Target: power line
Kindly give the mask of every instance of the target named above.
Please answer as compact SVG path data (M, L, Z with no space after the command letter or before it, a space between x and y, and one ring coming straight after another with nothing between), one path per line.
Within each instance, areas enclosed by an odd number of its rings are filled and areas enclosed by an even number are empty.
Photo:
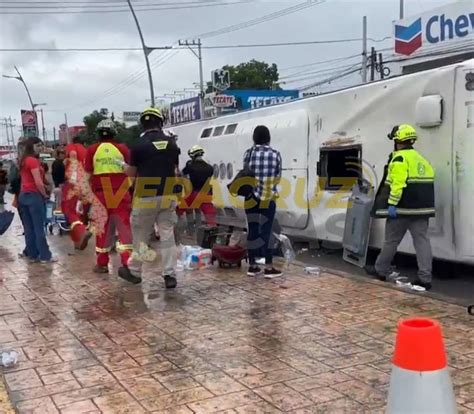
M55 6L59 8L65 4L80 4L76 7L81 7L80 5L88 6L89 5L99 4L112 5L118 7L122 6L125 0L71 0L57 1L59 0L51 1L18 1L13 0L9 1L0 1L0 5L5 4L12 4L16 5L20 4L26 6L28 5L57 4L61 6ZM152 3L156 3L157 0L132 0L132 4L138 6L143 6ZM165 4L167 5L172 4L177 5L189 3L189 1L177 1L169 3L159 2L156 4ZM195 3L200 2L212 2L216 3L228 1L226 0L194 0ZM16 6L6 6L5 7L13 8ZM242 0L233 0L237 2ZM262 0L254 0L257 1L264 1ZM138 4L140 3L146 3L144 4Z
M454 47L443 47L423 53L410 57L401 57L389 60L384 60L384 65L390 63L407 62L405 61L415 60L419 58L438 56L442 56L447 55L458 52L468 52L474 50L474 48L466 49L464 44ZM348 69L330 77L298 88L299 90L303 91L341 79L359 71L360 71L360 65L356 63L359 67L354 69ZM385 51L393 49L391 49L381 49Z
M88 14L121 13L128 13L130 12L129 8L109 10L105 9L95 10L88 10L86 9L82 10L60 11L52 10L54 11L31 11L31 6L22 11L0 11L0 15L50 15L73 14ZM137 12L168 10L174 10L193 9L209 7L228 6L237 5L246 3L250 3L254 0L239 0L239 1L204 4L196 4L172 6L160 7L150 7L146 6L143 8L138 7L134 10Z
M274 47L308 45L321 44L332 44L353 42L363 40L358 38L351 39L341 39L325 40L292 42L272 43L225 45L220 45L202 46L202 49L221 49L244 48ZM0 48L0 51L5 52L98 52L111 51L109 52L120 51L142 51L142 48L136 47L126 47L120 48L114 47L116 48L21 48L23 49L15 48ZM148 47L148 49L155 50L188 49L188 47L180 46L161 46L159 47Z
M201 47L204 49L218 49L241 48L266 47L291 46L305 45L322 44L333 44L342 43L357 42L362 41L362 38L349 38L347 39L341 39L325 40L311 41L291 42L277 43L255 44L233 45L227 45L205 46ZM380 42L389 39L390 37L386 38L380 39L370 39L374 42Z
M214 34L200 34L189 36L191 38L201 38L205 36L211 37L226 33L226 31L232 31L241 30L237 27L246 27L246 24L251 24L252 26L272 20L301 10L294 7L287 8L281 9L279 11L264 15L259 18L236 24L213 31ZM144 68L129 75L116 86L111 88L113 90L118 86L118 90L114 94L124 90L141 79L146 72ZM164 51L163 56L164 56L171 51ZM299 7L307 2L303 3L300 3ZM321 4L319 2L311 5ZM155 63L151 63L153 68ZM98 99L102 99L99 95Z
M126 79L118 84L104 91L101 95L67 109L68 112L74 108L80 108L88 105L93 103L103 101L103 100L119 93L123 90L127 88L138 81L143 77L143 74L134 74L136 75L129 78L131 79ZM153 68L156 69L162 66L170 60L180 52L176 51L175 50L174 54L167 55L161 55L159 59L154 63Z
M327 0L309 0L290 7L282 9L272 13L265 15L261 17L237 24L223 28L200 34L201 35L195 36L202 39L205 38L217 36L228 33L236 31L270 21L286 15L294 13L323 3Z
M360 71L360 68L356 68L356 69L345 71L338 74L317 82L298 88L301 91L305 91L314 87L322 85L329 82L343 78L352 74Z
M304 80L313 79L316 77L313 75L318 75L325 74L325 75L337 72L342 70L346 70L354 68L356 66L360 66L360 63L356 63L358 64L347 65L336 67L323 69L321 70L309 72L300 75L304 76L288 75L290 76L280 78L278 82L282 81L282 83L292 83Z
M26 4L20 4L23 2L15 2L16 5L12 6L5 6L0 1L0 9L40 9L74 9L91 8L89 9L100 8L108 9L115 8L115 9L125 7L125 6L123 0L115 4L108 2L82 2L82 4L76 5L64 5L64 2L57 2L61 5L44 5L40 2L33 2ZM208 2L210 6L222 4L238 4L248 2L248 0L224 0L221 2L217 2L214 0L201 0L195 1L186 1L177 3L175 2L164 2L156 3L156 2L141 4L133 3L136 8L145 7L185 6L199 4L203 5Z
M332 59L305 64L293 66L289 67L279 68L279 71L284 71L288 70L301 68L306 67L321 65L323 64L336 62L345 60L349 60L361 56L360 52L359 54L351 55L339 58Z

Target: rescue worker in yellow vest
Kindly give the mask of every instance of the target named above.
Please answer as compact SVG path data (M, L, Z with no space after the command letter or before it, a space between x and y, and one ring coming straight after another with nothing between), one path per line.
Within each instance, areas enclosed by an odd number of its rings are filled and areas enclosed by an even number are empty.
M88 148L85 163L85 169L91 176L90 180L91 188L98 200L106 209L108 215L104 231L96 236L96 245L97 261L94 271L98 273L108 273L109 256L115 241L115 235L118 234L119 242L118 250L121 257L122 268L127 269L129 260L133 247L130 221L131 207L130 183L125 171L130 159L129 149L125 145L115 142L116 130L113 120L106 119L101 121L97 126L98 142ZM141 278L130 275L126 280L132 283L141 283ZM123 272L119 270L119 277L129 272Z
M375 271L380 280L389 280L396 276L392 271L391 264L399 245L408 230L411 234L416 252L418 267L417 279L411 284L430 290L432 279L432 252L428 234L429 218L435 216L435 201L434 186L435 172L430 163L412 147L418 138L415 127L405 124L393 128L388 137L395 142L395 150L391 155L386 172L386 178L377 194L374 207L376 218L387 218L385 230L385 240L381 251L375 263Z

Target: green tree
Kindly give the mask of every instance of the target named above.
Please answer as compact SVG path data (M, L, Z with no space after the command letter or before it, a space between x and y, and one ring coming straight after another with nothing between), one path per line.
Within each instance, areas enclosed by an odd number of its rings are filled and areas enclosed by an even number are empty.
M278 83L279 77L278 68L275 63L271 64L253 59L249 62L245 62L235 66L231 65L225 65L222 69L229 71L231 84L230 89L246 89L269 90L281 89ZM208 82L207 89L207 93L213 92L212 82Z
M80 136L85 145L89 145L95 143L97 139L96 129L99 122L107 118L108 110L107 112L102 109L99 111L95 110L91 113L83 118L83 121L86 128L83 132L81 132Z
M109 117L109 112L105 107L99 110L95 110L91 113L83 118L83 121L86 128L80 135L81 139L87 146L97 142L97 138L96 129L99 122ZM114 120L117 130L117 141L130 145L137 139L142 129L137 125L127 128L124 123ZM114 119L114 114L110 115L110 119Z

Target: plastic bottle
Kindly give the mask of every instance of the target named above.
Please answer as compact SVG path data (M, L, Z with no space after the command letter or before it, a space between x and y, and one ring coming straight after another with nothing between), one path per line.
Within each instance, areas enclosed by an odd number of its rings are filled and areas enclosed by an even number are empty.
M211 266L212 262L212 251L208 249L205 249L200 252L198 256L199 260L198 264L199 268L203 268Z
M318 267L305 267L304 269L304 273L307 274L317 276L319 276L321 272L321 269Z
M198 254L192 254L190 258L189 266L189 270L194 270L199 269L199 258Z

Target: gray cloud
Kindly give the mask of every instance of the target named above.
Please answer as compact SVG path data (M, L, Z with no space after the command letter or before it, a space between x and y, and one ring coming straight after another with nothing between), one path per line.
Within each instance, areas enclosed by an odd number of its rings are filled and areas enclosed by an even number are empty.
M18 65L29 85L35 101L48 103L45 118L48 130L62 122L66 108L71 125L80 123L84 115L97 108L107 107L119 114L122 110L141 110L145 105L149 95L147 78L139 73L145 68L142 52L106 52L94 53L22 52L1 54L0 67L2 73L13 74L13 65ZM369 1L365 0L328 0L324 4L250 28L204 40L204 45L279 42L361 37L361 16L368 15L370 37L381 38L392 34L392 20L398 19L398 0ZM129 13L93 14L24 16L0 15L1 36L0 46L12 48L67 47L138 47L139 41L132 17ZM280 0L222 7L138 13L148 46L171 45L177 40L251 19L293 5L297 2ZM235 64L254 58L276 63L282 68L361 53L360 43L269 48L204 50L204 70L207 79L211 70L228 63ZM177 53L154 51L150 57L154 65L153 73L156 93L160 94L191 87L198 79L198 61L189 51L181 50ZM19 120L19 110L28 106L27 96L20 83L13 80L0 79L0 116L11 115ZM407 14L420 12L442 4L444 0L415 0L407 3ZM391 41L377 43L377 47L391 47ZM160 56L172 57L160 67ZM287 84L289 88L300 86L309 81ZM0 141L5 133L0 129ZM293 71L280 71L285 75ZM335 68L342 63L334 63Z

